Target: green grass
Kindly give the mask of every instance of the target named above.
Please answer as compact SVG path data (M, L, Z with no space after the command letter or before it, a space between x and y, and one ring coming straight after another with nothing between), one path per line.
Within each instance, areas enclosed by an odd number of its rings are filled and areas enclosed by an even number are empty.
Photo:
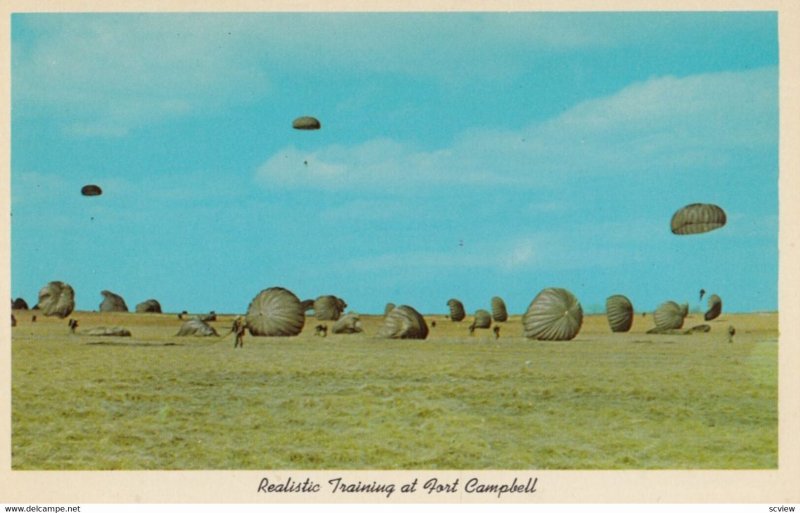
M232 337L222 340L173 337L177 324L160 316L122 317L135 334L130 340L67 335L61 321L46 320L14 328L12 351L12 465L14 469L728 469L777 469L777 335L773 329L741 330L736 343L728 344L714 332L690 337L625 334L612 336L590 326L571 342L533 342L515 335L512 321L502 328L509 334L496 341L484 334L469 338L441 320L427 341L385 341L361 335L314 337L308 324L300 337L283 339L246 337L244 350L234 350Z

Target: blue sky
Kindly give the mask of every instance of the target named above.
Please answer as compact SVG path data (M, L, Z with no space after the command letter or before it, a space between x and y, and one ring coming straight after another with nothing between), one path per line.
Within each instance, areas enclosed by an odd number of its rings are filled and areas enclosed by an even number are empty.
M491 296L500 295L514 314L522 312L542 287L570 288L588 311L602 311L607 295L627 294L638 311L651 310L665 300L687 301L697 309L699 288L721 295L727 311L777 310L778 270L778 21L775 12L707 13L13 14L12 23L11 295L35 303L38 290L50 280L63 280L75 287L78 310L97 310L104 288L124 296L129 306L156 297L166 311L241 312L262 288L284 285L303 299L336 293L362 313L382 312L387 301L409 304L426 313L445 312L448 298L459 297L469 312L488 307ZM695 201L719 204L729 214L726 227L703 235L673 236L668 227L673 212ZM313 114L323 122L320 131L293 131L293 118ZM105 194L91 199L80 195L82 184L100 184Z

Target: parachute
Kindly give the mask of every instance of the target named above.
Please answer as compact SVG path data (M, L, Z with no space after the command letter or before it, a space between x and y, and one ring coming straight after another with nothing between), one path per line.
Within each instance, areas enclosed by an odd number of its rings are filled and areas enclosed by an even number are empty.
M460 300L453 298L447 301L447 305L450 311L450 317L452 321L458 322L462 321L465 317L465 312L463 304Z
M29 308L28 304L27 303L23 298L19 297L12 302L12 309L19 310L28 310Z
M566 289L560 288L546 288L539 293L531 303L523 317L524 335L529 338L540 340L571 340L577 335L582 325L583 315L582 307L576 297Z
M473 322L471 327L477 329L488 329L491 325L492 321L492 317L488 310L480 309L475 312Z
M303 116L297 118L293 121L292 125L294 129L303 130L316 130L321 128L321 124L319 120L313 117L309 116Z
M412 307L405 305L401 305L391 310L385 317L384 324L378 332L377 337L381 338L402 339L425 339L428 334L428 327L423 317Z
M632 304L628 298L622 295L612 295L606 299L606 312L608 321L612 332L628 332L632 325L634 313Z
M81 193L84 196L98 196L102 194L102 190L99 186L92 184L82 186Z
M721 314L722 308L722 303L721 299L718 295L714 294L709 297L708 301L708 305L709 309L704 315L704 319L707 321L712 320L716 318Z
M686 235L703 233L723 227L726 223L726 214L719 206L711 204L706 204L695 203L686 206L678 210L673 216L671 220L671 232L678 235Z
M336 334L348 334L359 333L363 331L360 319L357 314L350 313L343 316L335 322L332 328L332 332Z
M105 297L99 306L99 312L128 312L128 308L123 298L116 294L107 290L104 290L100 293Z
M290 291L281 287L272 287L261 291L250 303L246 316L246 323L252 336L296 336L301 332L305 322L305 314L300 300Z
M491 303L492 317L494 321L499 322L503 322L507 321L508 317L506 306L502 298L496 296L491 299Z
M668 301L661 304L654 313L654 321L657 329L678 329L682 328L685 318L688 313L688 305L679 305L673 301Z
M56 316L61 318L65 318L73 311L75 306L74 297L74 289L69 285L60 281L52 281L40 290L39 294L37 307L43 312L45 316Z
M194 318L183 323L176 335L177 336L219 336L215 329L202 320Z
M395 304L390 302L385 305L384 314L384 316L388 315L392 310L396 308L396 306Z
M162 313L162 310L160 304L157 300L153 299L149 299L136 305L135 310L138 313Z
M313 308L315 312L315 317L319 320L337 320L346 307L347 305L343 300L332 295L325 295L317 298L314 302Z

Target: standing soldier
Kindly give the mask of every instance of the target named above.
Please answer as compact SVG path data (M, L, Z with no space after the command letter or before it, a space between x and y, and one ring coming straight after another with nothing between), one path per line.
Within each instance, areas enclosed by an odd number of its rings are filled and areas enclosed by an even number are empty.
M237 316L234 320L231 328L231 332L235 333L236 338L234 348L243 347L243 339L246 329L246 324L241 316Z

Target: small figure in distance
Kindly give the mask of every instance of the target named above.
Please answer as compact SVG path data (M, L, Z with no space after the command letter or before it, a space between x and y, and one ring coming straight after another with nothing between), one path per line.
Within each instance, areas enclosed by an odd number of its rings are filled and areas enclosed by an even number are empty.
M437 321L433 320L431 322L431 327L434 328L436 327L436 322Z
M498 339L500 335L500 327L499 325L495 325L493 328L494 336L495 334L495 339Z
M470 335L473 335L476 328L476 325L474 321L473 322L468 328Z
M235 334L235 341L234 348L241 347L243 348L243 339L246 329L246 324L241 316L237 316L234 320L231 327L231 332Z
M37 317L38 316L34 315L33 314L31 322L35 323L37 321Z
M15 316L12 313L11 316L11 325L12 327L16 327L17 323Z
M79 322L75 319L70 318L68 325L72 334L74 334L76 329L78 326Z
M315 335L317 336L326 337L327 333L327 325L321 324L320 324L315 327Z
M734 337L736 331L734 327L735 326L730 325L728 329L728 342L731 343L733 342L733 335Z

